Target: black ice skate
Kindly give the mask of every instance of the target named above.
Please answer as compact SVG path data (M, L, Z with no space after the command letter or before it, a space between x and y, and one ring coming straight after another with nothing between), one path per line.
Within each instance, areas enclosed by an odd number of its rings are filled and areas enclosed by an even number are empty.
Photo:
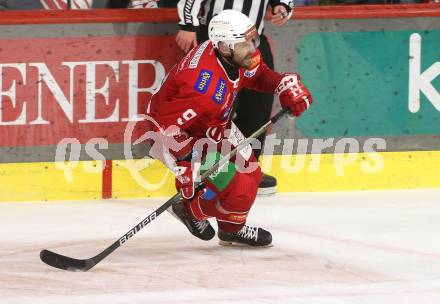
M263 173L261 182L260 183L258 189L257 195L260 196L267 196L275 194L277 191L276 184L277 186L277 181L275 177L268 175Z
M258 247L271 246L272 240L271 233L261 228L248 226L246 224L241 230L235 233L228 233L218 229L219 244L227 246L232 245L246 245Z
M178 203L167 209L169 212L183 223L187 227L191 234L203 240L207 241L212 239L215 235L215 231L210 224L208 220L200 221L196 220L188 213L183 203Z

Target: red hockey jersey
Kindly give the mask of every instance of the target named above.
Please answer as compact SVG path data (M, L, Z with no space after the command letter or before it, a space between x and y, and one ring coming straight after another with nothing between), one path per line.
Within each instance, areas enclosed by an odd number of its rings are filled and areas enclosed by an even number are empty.
M250 70L239 68L239 77L235 80L229 79L225 70L218 58L212 44L208 40L190 51L178 64L173 67L163 82L161 87L152 97L148 105L147 114L155 120L163 131L173 125L179 127L174 129L172 136L180 136L184 133L184 138L193 137L192 143L198 139L207 137L218 143L222 140L225 129L229 124L235 98L238 92L244 87L272 94L283 76L273 71L262 61L260 52L257 50L252 59L253 64ZM176 153L181 155L187 153L188 149L183 149L182 153ZM258 107L258 100L255 100L255 106Z

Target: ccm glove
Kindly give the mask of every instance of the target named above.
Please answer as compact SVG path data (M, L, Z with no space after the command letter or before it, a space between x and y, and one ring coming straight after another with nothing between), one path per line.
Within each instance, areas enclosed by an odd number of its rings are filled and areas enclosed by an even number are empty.
M287 108L291 113L293 115L298 117L306 110L308 109L313 102L312 96L309 91L302 83L299 74L285 74L276 88L275 92L279 97L282 108Z

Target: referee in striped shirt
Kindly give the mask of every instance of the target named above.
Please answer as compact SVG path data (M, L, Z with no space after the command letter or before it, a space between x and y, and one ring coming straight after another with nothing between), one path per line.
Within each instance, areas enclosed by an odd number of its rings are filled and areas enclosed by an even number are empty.
M264 62L272 69L274 69L274 63L273 56L266 37L264 34L264 17L269 4L271 8L273 15L270 21L277 26L283 26L290 18L293 11L293 1L283 0L179 0L177 7L180 21L179 23L180 29L176 37L176 42L181 49L186 52L198 44L208 40L208 25L213 16L225 9L232 9L240 11L246 15L254 22L260 36L260 44L259 49L262 55ZM273 100L273 95L244 89L238 94L238 103L236 107L236 115L234 119L235 123L247 138L261 126L269 120L271 115ZM268 195L276 192L276 179L268 175L264 174L258 190L258 194ZM254 149L255 156L258 158L264 145L265 133L257 139L261 142L261 149Z

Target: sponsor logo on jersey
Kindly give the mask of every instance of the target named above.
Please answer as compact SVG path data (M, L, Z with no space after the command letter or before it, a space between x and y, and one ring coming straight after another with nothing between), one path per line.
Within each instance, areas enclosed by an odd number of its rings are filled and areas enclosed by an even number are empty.
M226 82L224 79L220 78L218 82L213 97L212 95L212 100L218 104L220 104L224 101L227 89L226 88Z
M244 76L249 78L253 77L256 73L258 69L258 66L256 67L255 68L251 70L247 70L244 72Z
M207 41L200 45L190 62L189 67L191 69L193 69L197 67L200 59L204 51L208 45L209 44L209 40L207 40Z
M207 70L201 70L197 80L194 86L194 89L199 92L203 94L206 92L209 86L212 79L212 72Z

